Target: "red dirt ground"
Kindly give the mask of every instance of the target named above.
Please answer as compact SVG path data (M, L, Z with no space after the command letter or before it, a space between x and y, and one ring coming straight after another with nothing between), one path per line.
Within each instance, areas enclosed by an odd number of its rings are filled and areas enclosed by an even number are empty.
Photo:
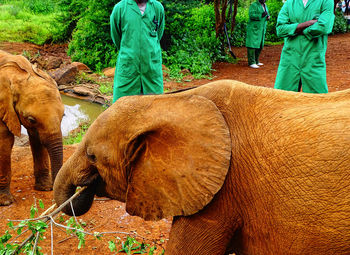
M137 217L130 216L126 213L124 203L109 201L95 201L90 211L80 218L87 223L86 231L93 232L121 231L130 233L135 231L143 237L147 238L146 243L152 243L152 240L165 240L164 246L170 229L171 219L167 219L156 222L147 222ZM32 162L32 158L29 147L15 147L12 156L12 176L11 191L16 201L11 206L0 207L0 236L7 229L6 225L8 219L15 220L28 218L30 209L35 200L42 199L47 209L52 203L52 192L41 192L33 190L34 180ZM282 46L266 46L262 52L261 60L265 65L259 69L250 69L247 65L246 48L235 48L234 52L240 59L239 64L219 63L214 64L213 80L224 79L235 79L250 84L268 87L273 87L278 66ZM350 88L350 33L341 35L330 36L326 58L327 62L327 79L330 92ZM54 254L104 254L109 253L107 241L115 236L119 236L123 241L125 235L106 235L101 242L92 237L86 236L86 247L77 250L78 242L76 238L66 239L67 235L61 229L54 227ZM15 53L20 53L24 50L35 53L40 50L40 54L56 55L67 58L64 52L66 45L41 47L29 44L0 43L0 49ZM164 83L166 88L177 89L205 84L210 80L203 79L185 83L169 82ZM44 254L50 254L50 230L46 235L46 240L42 241L40 245ZM74 152L75 146L65 146L64 151L65 160ZM159 254L160 246L156 254Z

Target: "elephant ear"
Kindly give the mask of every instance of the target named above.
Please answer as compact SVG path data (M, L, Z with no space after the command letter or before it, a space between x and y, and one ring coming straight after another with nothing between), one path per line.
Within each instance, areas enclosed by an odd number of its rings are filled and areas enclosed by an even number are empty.
M0 118L6 125L10 131L10 132L19 137L21 134L21 125L18 117L16 112L14 108L13 96L10 87L10 81L5 78L1 73L1 68L0 71Z
M209 203L222 186L229 168L231 153L231 141L228 127L221 113L213 102L201 96L174 96L156 97L152 103L144 108L141 119L151 124L142 124L145 128L130 144L131 152L126 152L131 161L127 194L126 199L126 209L129 214L139 216L147 220L158 220L165 217L181 215L190 215L196 213Z

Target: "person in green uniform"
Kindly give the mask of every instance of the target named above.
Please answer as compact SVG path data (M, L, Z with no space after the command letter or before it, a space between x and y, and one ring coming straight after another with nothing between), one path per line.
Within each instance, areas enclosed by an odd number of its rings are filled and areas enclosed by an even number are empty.
M110 19L111 36L114 43L119 51L116 67L113 92L113 103L121 97L129 95L146 94L159 94L163 93L163 86L162 63L160 41L162 37L165 25L164 16L164 9L161 3L155 0L123 0L114 6Z
M258 68L264 64L259 61L259 57L264 45L264 41L266 30L266 21L270 19L269 12L264 0L257 0L252 3L249 9L249 18L247 26L247 30L246 43L248 59L248 65L253 68Z
M290 91L302 91L308 93L327 93L328 89L326 79L326 69L325 56L327 45L328 34L332 31L334 20L334 0L288 0L283 6L278 16L276 28L278 36L284 37L284 43L275 83L275 88Z

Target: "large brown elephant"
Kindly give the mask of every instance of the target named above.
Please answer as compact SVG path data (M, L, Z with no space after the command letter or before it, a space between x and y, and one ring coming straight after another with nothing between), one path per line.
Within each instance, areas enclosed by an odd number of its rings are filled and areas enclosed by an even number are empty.
M54 198L60 205L74 193L76 186L88 186L86 192L74 201L75 213L83 214L91 207L95 191L105 192L110 197L126 202L126 209L129 214L139 216L147 220L157 220L165 217L174 216L165 254L205 255L226 254L230 252L237 254L272 254L276 255L297 254L350 254L350 90L322 95L316 95L283 91L248 85L233 81L216 81L203 86L178 93L154 96L135 96L121 98L98 118L89 129L76 151L60 170L54 184ZM66 207L65 212L71 214L70 207Z
M64 111L64 107L55 81L48 75L42 71L35 68L30 63L25 57L12 55L0 50L0 140L1 144L0 149L0 205L10 205L13 201L13 197L10 191L11 169L11 152L14 142L14 136L20 136L21 132L21 124L27 129L30 141L34 163L35 189L40 190L51 190L54 178L62 165L63 156L61 127L60 126ZM51 162L51 177L49 170Z

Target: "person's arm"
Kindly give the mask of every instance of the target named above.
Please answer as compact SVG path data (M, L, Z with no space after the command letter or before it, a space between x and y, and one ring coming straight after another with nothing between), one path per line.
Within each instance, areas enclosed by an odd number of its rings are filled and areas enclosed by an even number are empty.
M120 44L122 35L121 30L120 24L121 18L121 13L120 6L117 6L117 4L114 8L110 17L110 23L111 37L118 50L120 49Z
M258 4L254 3L250 6L249 11L249 16L250 20L253 20L258 21L262 19L263 18L262 13L257 7L257 5Z
M165 26L165 18L164 9L162 5L160 3L160 7L158 8L161 8L160 14L159 27L157 33L158 31L158 35L159 41L160 41L163 35Z
M298 24L299 23L291 23L290 21L288 7L288 3L291 1L287 1L282 7L279 13L277 20L276 28L277 36L280 37L284 37L295 36L297 35L296 31Z
M334 14L333 10L334 6L334 2L331 0L327 0L323 2L321 9L321 13L316 23L315 23L311 26L307 27L303 32L303 33L307 39L311 40L311 39L331 33L333 27L334 21Z

